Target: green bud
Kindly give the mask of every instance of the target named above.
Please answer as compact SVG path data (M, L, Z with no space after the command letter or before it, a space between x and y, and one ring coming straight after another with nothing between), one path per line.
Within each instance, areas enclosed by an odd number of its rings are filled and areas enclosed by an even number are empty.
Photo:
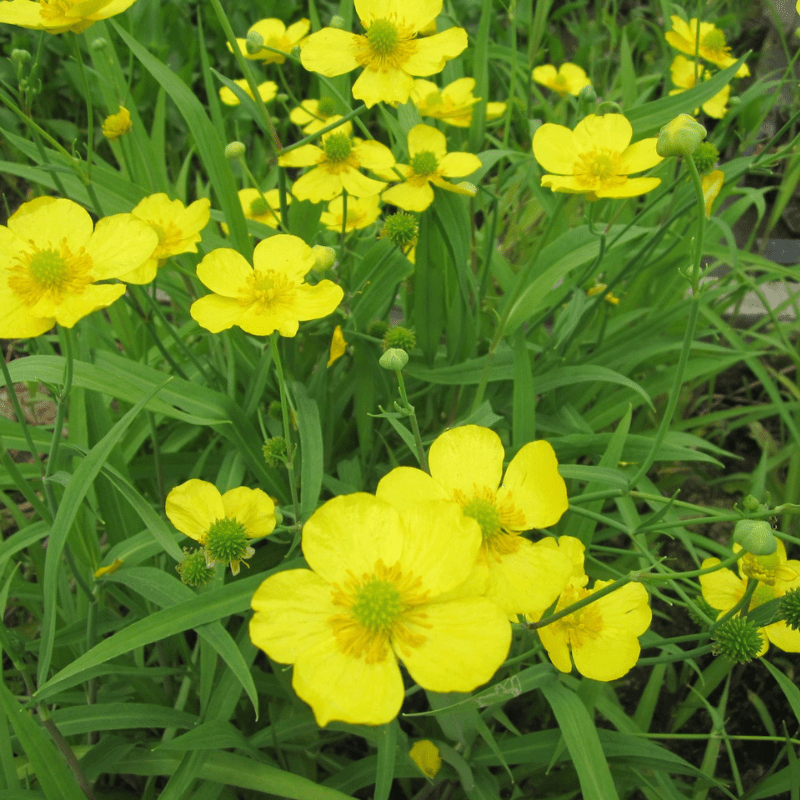
M29 51L22 49L13 49L10 58L13 63L19 67L31 60L31 54Z
M345 29L345 21L343 17L338 15L333 15L330 20L329 27L340 29Z
M408 355L404 350L397 348L393 348L388 350L380 357L379 362L380 366L388 370L399 371L403 369L408 362Z
M602 101L597 107L594 113L598 116L603 116L607 114L622 114L622 110L619 104L612 101Z
M678 156L688 157L696 150L707 134L706 129L689 114L681 114L660 129L656 147L657 154L663 157Z
M737 522L734 529L733 541L739 544L746 551L757 556L769 556L777 551L777 540L769 523L765 520L756 520L744 519Z
M202 549L190 550L184 547L184 559L175 567L183 583L191 587L197 588L208 584L214 578L215 572L215 568L207 566L205 553Z
M478 190L476 185L466 181L462 181L458 183L457 182L456 187L473 197L477 194Z
M579 102L589 105L594 105L597 101L597 94L593 86L591 85L584 86L580 91L578 95Z
M700 174L704 175L712 171L719 158L719 152L716 146L710 142L702 142L692 154L692 158Z
M232 141L225 146L224 154L226 159L237 159L243 156L246 150L245 145L239 141Z
M104 49L108 46L108 42L105 38L99 37L93 41L91 45L91 49L95 51L99 51Z
M793 630L800 630L800 588L795 588L788 591L785 595L780 598L779 611L780 615L785 619L787 626Z
M388 323L381 320L374 320L368 324L366 333L370 336L375 338L382 339L388 330Z
M398 348L406 351L413 350L416 344L416 338L413 331L405 327L397 326L387 330L384 335L382 341L382 347L385 352L394 348Z
M754 512L760 509L761 505L757 498L752 495L748 495L743 498L742 502L742 506L746 511L750 512Z
M330 247L320 245L316 245L312 248L315 259L315 265L313 269L319 272L323 272L333 267L336 261L336 253L334 249Z
M246 50L249 55L256 55L260 53L264 44L264 40L262 35L256 31L252 30L248 32L246 39Z
M721 656L732 662L742 664L747 663L757 657L763 645L762 637L757 626L748 618L736 616L723 623L715 629L712 635L712 653L717 656Z

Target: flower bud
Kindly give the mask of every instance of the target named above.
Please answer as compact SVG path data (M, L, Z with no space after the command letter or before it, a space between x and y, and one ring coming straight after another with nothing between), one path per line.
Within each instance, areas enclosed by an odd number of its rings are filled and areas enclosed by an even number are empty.
M334 249L330 247L320 245L316 245L312 248L315 259L315 265L313 269L319 272L323 272L333 267L336 260L336 253Z
M248 32L246 39L246 50L248 55L256 55L260 53L264 44L263 36L257 31L252 30Z
M380 366L388 370L399 371L403 369L408 362L408 355L405 350L397 348L391 348L382 355L379 360Z
M589 105L594 105L597 101L597 93L593 86L590 84L583 87L578 94L578 98L579 102Z
M108 46L108 42L104 37L99 37L93 41L91 45L91 49L95 51L100 51L104 49Z
M761 505L757 498L751 494L749 494L743 498L742 502L742 506L746 511L750 512L754 512L760 510Z
M13 63L19 67L31 60L31 54L29 51L22 49L13 49L10 58Z
M232 141L226 145L224 153L226 159L236 159L242 157L246 150L245 145L239 141Z
M657 154L663 157L676 156L690 157L698 147L707 134L706 129L689 114L681 114L661 128L657 141L656 148Z
M757 626L749 619L742 617L733 617L717 627L712 634L712 654L721 656L732 662L744 664L752 660L758 656L763 646L762 636Z
M622 110L619 104L612 101L604 101L598 105L594 113L598 116L603 116L607 114L622 114Z
M777 551L777 540L769 523L765 520L756 520L744 519L737 522L734 529L733 540L749 553L758 556L769 556Z
M345 29L345 21L343 17L339 15L333 15L330 20L329 27L340 29Z

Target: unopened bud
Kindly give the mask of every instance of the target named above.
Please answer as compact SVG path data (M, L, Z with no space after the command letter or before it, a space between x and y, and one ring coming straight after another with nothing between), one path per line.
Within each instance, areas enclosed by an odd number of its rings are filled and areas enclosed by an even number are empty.
M594 113L598 116L603 116L607 114L622 114L622 110L619 104L612 101L604 101L598 105Z
M390 348L379 359L380 366L387 370L398 371L402 370L408 362L408 355L405 350L398 348Z
M339 15L333 15L330 20L329 27L340 29L345 29L345 21L343 17Z
M95 51L100 51L104 49L108 46L108 42L104 37L99 37L93 41L91 45L91 49Z
M31 60L31 55L29 51L22 49L13 49L10 58L15 65L20 66L26 63Z
M657 141L656 148L657 154L663 157L676 156L690 157L699 146L707 134L707 129L689 114L681 114L661 128Z
M246 39L246 50L249 55L256 55L260 53L263 48L264 42L263 36L257 31L252 30L248 32Z
M316 245L312 248L315 259L314 271L323 272L333 267L336 260L336 253L334 249L330 247L320 245Z
M246 149L244 144L239 141L232 141L226 145L224 154L227 159L237 159L243 156Z
M769 556L777 551L777 540L769 523L765 520L754 520L744 519L737 522L734 529L733 540L749 553L758 556Z

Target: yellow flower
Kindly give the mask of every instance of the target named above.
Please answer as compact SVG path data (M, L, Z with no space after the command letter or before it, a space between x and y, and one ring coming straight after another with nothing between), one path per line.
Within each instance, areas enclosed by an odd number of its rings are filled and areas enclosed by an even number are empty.
M665 33L665 39L673 47L683 53L692 57L696 54L701 58L712 63L721 68L729 67L737 61L730 54L730 48L726 45L725 34L710 22L700 22L698 31L698 18L691 18L687 24L680 16L671 16L672 30ZM735 77L744 77L749 76L750 72L746 64L742 64L738 70Z
M383 191L382 200L409 211L423 211L433 202L434 194L431 184L455 193L473 196L475 192L449 182L445 178L463 177L472 173L482 166L480 159L474 154L462 152L446 153L446 139L443 133L430 126L418 124L409 131L408 138L409 165L398 164L396 168L405 178L404 182ZM382 177L391 177L386 172L379 172Z
M380 101L393 104L407 102L413 86L413 76L430 76L441 71L447 61L459 55L467 46L467 34L463 28L451 28L435 35L423 37L417 37L442 11L442 0L419 0L404 3L397 0L355 0L355 7L366 34L358 35L334 28L325 28L309 36L301 52L301 62L306 69L330 77L347 73L360 66L363 70L352 87L353 98L362 100L369 108Z
M565 62L556 70L555 66L548 64L535 67L532 72L533 80L555 91L563 97L567 94L578 96L583 88L592 84L585 71L579 66L569 62Z
M274 99L277 93L277 84L272 81L266 81L261 83L257 86L261 100L266 103ZM219 96L221 101L228 106L236 106L240 104L239 98L228 87L224 86L219 89ZM253 97L252 93L246 80L240 79L233 82L249 96Z
M294 664L292 687L311 706L320 727L335 719L352 724L378 725L390 722L399 712L406 692L397 660L401 660L412 679L422 688L437 692L468 692L488 681L506 658L510 642L510 625L496 604L469 591L468 583L481 542L478 526L449 502L407 503L399 511L384 501L362 492L331 499L314 513L303 528L302 551L311 569L286 570L268 577L251 600L255 613L250 625L250 639L277 663Z
M41 197L22 205L9 219L6 227L0 225L0 338L22 338L39 336L57 324L70 328L80 319L96 310L109 306L126 291L123 283L101 284L97 282L121 277L139 267L150 258L157 244L157 236L149 226L129 214L121 214L103 218L94 227L88 212L71 200Z
M473 95L475 83L474 78L461 78L449 84L441 90L433 82L422 79L415 79L410 97L421 115L439 119L448 124L458 127L469 127L472 119L473 105L481 100ZM486 120L498 119L505 112L506 103L498 102L488 102L486 110Z
M243 209L245 218L253 220L276 230L281 223L280 200L280 194L279 189L275 188L262 193L256 188L247 188L238 191L238 196ZM221 223L222 230L227 235L229 229L227 223ZM287 193L286 202L287 206L291 204L292 196Z
M629 178L629 174L649 169L663 160L656 152L656 138L647 138L631 145L632 129L629 121L622 114L608 114L601 116L590 114L578 123L574 131L557 124L545 123L536 130L533 140L533 153L540 165L551 174L542 176L541 185L558 192L575 193L586 193L591 201L602 197L625 198L649 192L660 184L660 178L645 177Z
M305 100L290 112L290 120L297 125L307 134L313 134L330 124L337 116L335 101L329 97L322 97L318 100L312 99Z
M702 595L712 608L717 609L721 616L735 606L742 598L746 589L748 576L759 581L749 605L751 610L773 599L781 597L790 590L800 587L800 560L787 560L785 546L779 538L776 552L768 556L756 556L748 553L739 562L739 575L728 569L719 570L700 577ZM759 656L765 653L770 642L787 652L800 652L800 631L789 628L783 619L759 629L762 636L763 646ZM708 558L703 561L701 568L705 569L720 563L719 558ZM733 544L734 553L742 548L737 544Z
M707 80L711 76L709 71L683 56L677 55L673 61L671 68L672 82L680 88L669 91L669 95L675 95L692 88L699 82ZM723 89L702 105L703 111L711 117L717 119L722 119L727 111L727 105L730 95L730 86L726 85ZM694 114L699 113L695 109Z
M705 203L705 212L707 217L710 218L713 203L720 191L724 183L725 175L721 170L714 170L701 177L702 185Z
M102 127L102 132L105 137L110 140L114 140L127 133L131 130L133 126L129 112L124 106L120 106L118 113L107 116L104 121Z
M333 312L342 300L343 290L327 279L312 286L303 279L316 264L312 249L297 236L278 234L262 241L254 248L252 268L241 254L232 249L219 248L206 255L197 267L197 275L201 282L214 293L194 302L190 310L191 315L201 326L215 334L236 325L248 333L265 337L275 331L284 336L292 337L297 333L299 322L323 317Z
M416 764L427 778L432 779L436 776L441 768L442 761L438 747L431 740L420 740L414 743L409 753L410 757Z
M349 232L367 227L376 221L380 213L380 199L377 194L369 197L359 198L347 197L347 219L344 231ZM342 231L344 202L343 196L339 196L330 201L327 208L320 216L320 221L327 229L337 232Z
M233 574L238 574L240 561L252 556L255 551L248 544L249 540L266 536L274 530L276 523L275 506L271 498L262 490L239 487L221 494L213 484L202 480L192 479L171 490L166 499L166 515L177 530L200 543L205 549L206 562L209 567L215 563L229 563Z
M97 21L109 18L127 10L136 0L37 0L9 0L0 4L0 23L14 24L28 29L41 30L54 34L70 31L80 33Z
M259 20L248 31L248 39L237 38L236 41L243 56L250 60L260 60L266 63L272 63L283 64L286 59L284 54L289 54L294 47L301 45L310 27L310 21L304 18L288 27L281 20L273 18ZM257 41L259 36L263 46L252 52L248 48L248 40L254 34ZM229 42L228 49L234 51ZM277 49L280 53L272 52Z
M356 197L376 196L387 184L365 176L359 172L359 168L374 170L390 170L395 161L391 151L384 145L372 140L362 140L352 136L352 125L347 122L322 136L322 148L312 144L303 145L279 157L278 162L280 166L296 167L315 166L296 180L291 189L297 199L314 202L329 201L346 190L349 195Z
M345 354L347 343L344 338L341 326L337 325L334 330L331 341L330 348L330 355L326 365L329 367L337 360Z
M150 282L155 276L157 271L169 257L184 253L197 253L197 243L201 241L201 232L208 223L210 216L210 201L206 198L202 198L192 203L187 207L179 200L172 200L164 193L156 193L145 198L131 211L132 215L149 225L158 236L158 245L149 260L138 269L120 277L126 282L138 284Z
M397 467L379 482L376 494L401 509L411 500L446 499L459 505L464 515L478 521L483 536L477 563L477 573L487 584L486 594L510 616L519 613L540 614L555 601L567 582L573 566L564 554L542 542L534 543L519 534L533 528L544 528L556 523L568 507L565 483L559 474L555 453L547 441L538 441L527 444L516 454L503 475L504 448L498 435L488 428L468 425L447 430L434 441L429 452L430 475L416 468Z
M622 677L637 663L641 649L637 638L649 628L652 617L646 589L639 583L629 583L557 621L538 629L538 634L554 666L562 672L571 672L573 662L580 673L593 680L610 681ZM548 545L565 553L572 561L573 573L556 606L557 612L611 584L614 581L596 581L591 590L585 588L588 581L583 569L584 545L573 537L561 536L557 544L552 540L547 540Z

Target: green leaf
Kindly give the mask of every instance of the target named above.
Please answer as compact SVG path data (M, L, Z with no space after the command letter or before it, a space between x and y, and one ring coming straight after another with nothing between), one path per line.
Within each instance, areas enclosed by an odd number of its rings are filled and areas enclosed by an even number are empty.
M297 408L297 423L300 440L301 468L301 515L305 519L316 509L321 493L324 463L323 438L318 407L316 401L309 396L304 384L295 382L291 384L293 394Z
M93 731L120 730L143 728L193 728L199 722L196 716L174 708L150 703L123 702L58 708L52 712L52 717L62 735L67 736L87 733Z

